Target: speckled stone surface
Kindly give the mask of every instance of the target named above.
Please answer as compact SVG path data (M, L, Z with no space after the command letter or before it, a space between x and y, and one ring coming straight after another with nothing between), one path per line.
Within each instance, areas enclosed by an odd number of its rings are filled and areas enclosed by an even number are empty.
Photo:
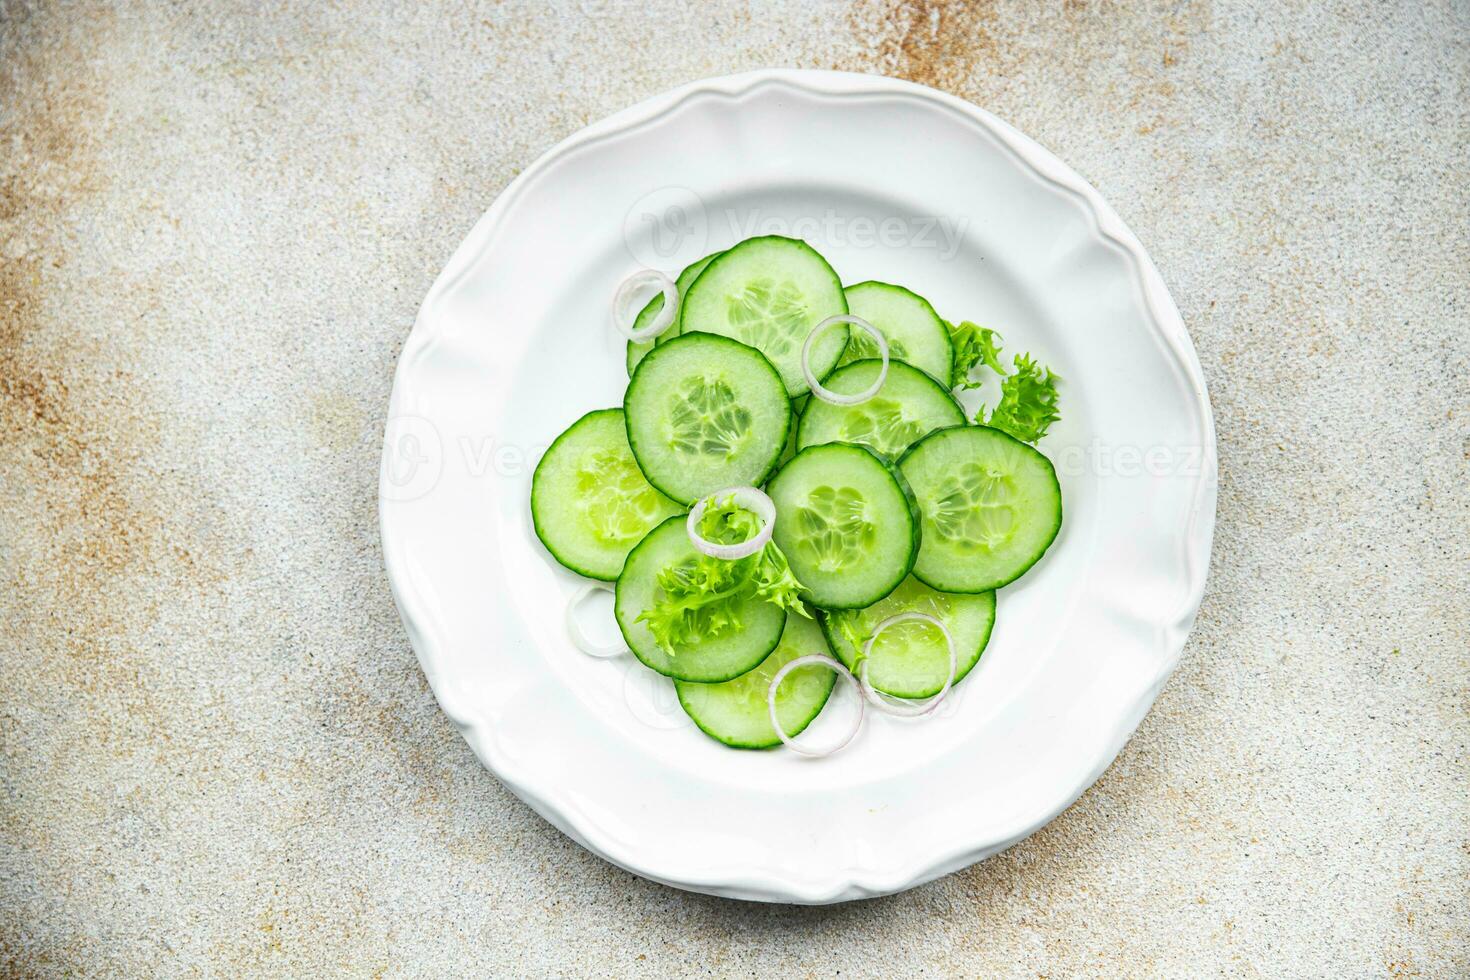
M0 0L0 816L0 974L481 975L1467 976L1470 966L1470 117L1470 8L1464 3L901 4L508 2L419 9L396 3L33 5ZM375 504L378 453L393 364L430 281L495 193L547 147L587 122L686 80L767 65L833 67L900 74L991 108L1077 167L1136 230L1170 284L1205 366L1219 429L1222 490L1209 589L1182 663L1136 736L1100 782L1044 831L990 862L890 899L824 909L761 907L685 894L639 880L582 851L498 786L438 711L399 625L382 572Z

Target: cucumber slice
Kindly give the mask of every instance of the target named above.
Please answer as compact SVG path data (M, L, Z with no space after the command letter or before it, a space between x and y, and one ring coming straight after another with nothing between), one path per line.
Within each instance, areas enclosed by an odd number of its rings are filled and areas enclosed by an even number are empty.
M658 577L661 572L680 563L697 561L700 556L689 541L683 514L671 517L654 529L633 549L616 584L614 612L619 629L633 654L652 670L675 679L705 683L720 682L736 678L761 664L780 641L787 615L786 610L756 597L741 601L730 611L738 624L708 638L677 648L672 656L659 645L645 624L636 620L653 605L659 590Z
M675 687L681 706L700 729L713 738L734 748L763 749L782 744L769 720L768 695L770 683L780 668L799 656L816 653L831 655L826 639L815 620L789 613L779 644L758 667L737 678L716 685L676 681ZM776 697L776 713L788 737L795 737L817 717L829 698L836 681L836 672L819 665L799 667L783 680Z
M629 448L622 409L614 408L589 412L555 439L535 469L530 501L535 532L556 560L574 572L608 582L617 578L631 549L658 523L684 509L647 483Z
M796 423L808 403L812 400L810 395L803 395L792 399L793 421L786 444L779 459L778 468L785 465L797 452L797 427Z
M687 334L659 345L640 362L624 396L628 438L633 454L648 481L666 495L687 505L717 490L735 486L762 484L776 465L792 426L792 407L777 372L760 352L728 338L707 334Z
M876 602L891 592L910 573L919 549L919 520L914 498L898 471L868 448L839 442L802 449L771 481L766 490L776 505L777 517L773 535L813 604L826 608L860 608Z
M912 444L931 430L965 424L964 410L947 389L923 371L900 361L890 361L887 376L878 393L865 402L844 407L813 398L801 414L795 441L798 449L830 442L844 442L865 445L894 461ZM862 360L838 368L822 385L842 395L866 391L882 368L880 360Z
M1062 508L1060 489L1052 463L1043 454L998 429L976 425L939 430L918 441L899 462L900 469L914 490L922 515L922 547L913 574L927 585L944 592L975 593L995 589L1015 580L1040 559L1060 530Z
M787 441L778 460L778 467L783 466L794 457L798 449L797 442L797 425L793 424L790 429Z
M758 349L777 367L791 397L808 391L800 366L800 352L810 331L825 318L849 312L839 278L821 255L803 241L773 236L745 240L716 258L693 283L683 305L682 330L686 334L698 331L728 336ZM831 371L846 346L849 330L844 326L830 328L815 344L808 364L819 379Z
M849 670L856 670L862 647L879 622L904 612L914 611L929 614L944 623L954 640L958 659L954 684L958 684L979 660L989 640L994 623L996 604L994 591L971 594L945 594L929 587L910 575L885 599L863 609L830 611L822 615L822 625L832 649ZM886 629L873 645L869 669L869 680L878 691L903 698L927 698L939 693L949 669L948 651L942 635L932 625L920 622L904 622Z
M682 301L679 314L666 330L651 341L640 342L628 341L625 358L626 370L630 377L639 362L653 347L679 335L683 310ZM686 296L689 288L708 264L721 253L716 252L695 262L680 272L675 282L680 298ZM663 306L663 295L659 294L651 298L635 319L634 330L641 330L651 323Z
M876 281L867 281L848 287L845 291L849 312L866 320L881 332L888 343L891 357L919 368L934 378L948 384L952 370L953 346L948 329L928 301L904 287ZM838 366L864 359L879 358L879 353L871 337L862 331L851 331L849 342Z

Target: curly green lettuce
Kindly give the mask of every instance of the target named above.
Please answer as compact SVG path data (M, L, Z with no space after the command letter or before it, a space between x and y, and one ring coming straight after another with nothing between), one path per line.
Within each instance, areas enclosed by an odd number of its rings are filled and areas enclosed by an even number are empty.
M957 326L946 321L951 337L953 349L953 386L962 389L977 388L982 383L971 378L974 369L983 364L1004 377L1008 373L1000 362L1001 338L997 332L968 321L963 321Z
M988 416L983 405L978 411L975 421L1005 431L1023 441L1034 443L1044 436L1051 423L1059 420L1057 384L1061 379L1025 354L1014 357L1015 373L1009 372L1000 362L1001 336L995 331L965 320L957 326L945 322L950 331L953 349L953 387L960 389L978 388L983 383L970 377L976 367L984 365L1001 377L1001 399Z
M639 616L664 651L675 657L676 648L741 628L740 607L750 599L762 600L811 618L799 596L802 586L791 570L785 555L772 540L756 553L741 559L729 560L700 555L668 567L659 573L654 605ZM711 502L699 521L699 534L706 540L724 545L749 540L761 530L758 516L736 505L733 496Z
M1057 384L1060 378L1025 354L1014 357L1016 372L1003 378L1000 399L987 418L985 407L980 407L975 422L1003 430L1023 442L1034 443L1043 437L1051 424L1059 419Z

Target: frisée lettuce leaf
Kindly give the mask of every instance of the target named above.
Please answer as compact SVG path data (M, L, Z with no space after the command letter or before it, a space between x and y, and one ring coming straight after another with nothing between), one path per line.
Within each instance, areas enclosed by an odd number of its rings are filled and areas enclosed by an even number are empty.
M780 547L770 540L760 550L744 558L728 560L701 554L666 568L659 573L654 605L639 616L666 654L677 656L677 646L715 637L741 627L740 606L750 599L762 600L811 618L798 596L802 588ZM711 501L700 520L697 530L705 540L721 544L733 544L749 540L761 530L758 516L736 504L733 496Z
M990 412L987 419L984 405L978 410L976 422L1002 430L1024 442L1034 443L1043 437L1051 424L1059 419L1057 384L1060 378L1025 354L1015 356L1014 363L1016 370L1002 380L1000 400Z
M1008 373L999 361L1001 336L995 331L978 325L970 321L963 321L958 326L945 322L950 331L953 350L953 379L954 387L965 389L980 387L981 382L970 378L974 369L983 364L1003 377Z
M948 324L954 351L953 382L956 389L980 388L982 382L971 377L975 368L984 365L1001 377L1001 399L987 417L985 406L979 408L975 421L1004 431L1025 442L1034 443L1044 436L1051 423L1059 419L1057 385L1060 378L1025 354L1014 357L1015 372L1007 371L1000 360L1002 338L997 332L965 320L958 325Z

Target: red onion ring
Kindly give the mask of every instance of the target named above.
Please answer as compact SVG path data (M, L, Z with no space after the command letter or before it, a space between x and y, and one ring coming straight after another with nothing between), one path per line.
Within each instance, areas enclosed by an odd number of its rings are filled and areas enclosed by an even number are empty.
M899 717L917 718L927 716L937 709L952 689L957 670L957 655L953 637L945 624L934 616L916 611L908 611L889 617L878 624L863 646L862 661L859 671L859 685L863 694L879 711ZM949 655L949 673L940 691L929 698L918 701L897 698L877 691L868 680L868 669L872 648L879 635L891 626L910 621L926 622L938 628L945 637Z
M818 664L823 664L845 678L856 687L858 683L850 671L843 664L832 658L818 653L798 657L784 665L773 678L768 691L767 702L769 718L776 733L786 747L800 755L811 758L820 758L836 753L851 743L861 729L864 719L864 697L858 696L858 708L851 730L841 739L829 747L814 749L800 745L782 729L776 710L776 692L781 682L793 671L803 666Z
M776 518L776 509L772 500L762 491L752 486L741 486L719 491L700 499L689 513L685 528L695 549L705 555L723 560L736 560L757 553L771 540ZM709 541L700 535L698 526L711 501L721 500L732 496L737 505L756 514L761 523L761 528L755 535L745 541L733 544L721 544Z
M613 297L612 321L615 329L629 340L640 343L649 341L661 334L672 324L679 307L680 300L676 283L661 271L645 269L633 273L620 284ZM637 313L631 309L631 305L638 292L649 286L656 286L661 290L664 301L661 308L648 327L638 330L634 329Z
M605 584L591 583L582 586L568 602L564 616L567 631L574 645L584 654L599 659L606 659L618 656L628 650L624 644L599 644L586 636L575 616L576 611L587 598L598 591L613 591Z
M826 318L814 327L808 335L803 345L800 360L801 370L813 396L834 405L847 406L859 404L873 397L882 387L886 379L890 358L889 347L883 334L869 322L855 315L845 314ZM876 378L866 391L854 394L841 394L826 388L818 381L811 370L809 358L817 338L828 328L839 324L848 324L867 332L874 340L879 349L882 365Z

